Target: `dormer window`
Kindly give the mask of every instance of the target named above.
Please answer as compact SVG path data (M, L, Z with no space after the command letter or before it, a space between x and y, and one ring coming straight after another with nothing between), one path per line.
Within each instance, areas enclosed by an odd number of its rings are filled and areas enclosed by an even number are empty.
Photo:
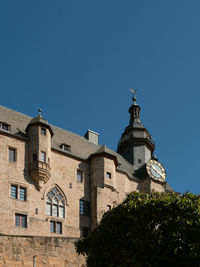
M61 146L62 150L69 152L71 152L71 146L70 146L66 144L62 144Z
M10 131L10 125L4 122L1 122L0 125L1 129L6 131Z

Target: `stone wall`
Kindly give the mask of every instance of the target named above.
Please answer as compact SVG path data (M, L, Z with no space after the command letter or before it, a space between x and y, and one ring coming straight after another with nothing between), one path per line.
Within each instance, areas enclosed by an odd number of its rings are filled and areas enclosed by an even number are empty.
M16 236L0 235L0 267L83 267L85 261L84 257L77 254L75 250L74 243L77 239L62 237L61 238L51 237Z

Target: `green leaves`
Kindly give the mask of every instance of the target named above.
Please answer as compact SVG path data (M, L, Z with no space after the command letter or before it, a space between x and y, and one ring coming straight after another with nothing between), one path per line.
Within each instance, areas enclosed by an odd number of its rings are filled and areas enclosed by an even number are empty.
M133 192L127 196L124 202L104 215L100 224L87 239L81 240L76 243L77 252L83 254L87 255L87 267L135 266L148 267L155 266L200 266L200 196L189 193L181 195L177 193L171 193L167 194L161 193L142 194L142 193Z

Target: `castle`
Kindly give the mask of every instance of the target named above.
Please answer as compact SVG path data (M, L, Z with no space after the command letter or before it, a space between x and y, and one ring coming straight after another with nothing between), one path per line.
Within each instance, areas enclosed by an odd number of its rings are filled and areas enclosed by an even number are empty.
M0 231L1 236L23 237L58 238L74 238L87 237L92 230L97 226L102 216L105 212L124 200L126 194L132 191L147 192L157 191L164 192L172 190L166 181L166 172L163 166L153 154L155 147L155 143L150 134L142 124L140 118L140 106L135 102L137 98L133 97L133 102L129 109L130 117L129 123L122 134L118 144L117 153L106 146L98 144L98 133L88 130L84 137L78 135L49 124L47 120L43 118L40 110L37 117L33 118L4 107L0 105L0 212L1 216ZM5 264L0 262L0 266L10 266ZM67 264L57 266L71 266Z

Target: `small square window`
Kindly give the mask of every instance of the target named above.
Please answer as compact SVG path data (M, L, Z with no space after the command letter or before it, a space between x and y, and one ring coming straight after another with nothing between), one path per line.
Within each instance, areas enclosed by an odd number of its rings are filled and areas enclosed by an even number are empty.
M41 128L41 135L46 135L46 129L45 128Z
M45 162L46 164L46 152L41 151L41 162Z
M50 232L53 233L62 234L62 223L61 222L51 221L50 222Z
M15 214L15 226L22 227L23 228L27 228L27 215L19 214Z
M106 172L106 177L110 179L111 179L111 173L110 172Z
M83 175L82 171L78 170L77 171L77 182L78 182L82 183L83 179Z
M16 160L16 149L12 148L9 148L9 161L11 162L15 162Z
M140 159L137 160L139 164L140 163L143 161Z

